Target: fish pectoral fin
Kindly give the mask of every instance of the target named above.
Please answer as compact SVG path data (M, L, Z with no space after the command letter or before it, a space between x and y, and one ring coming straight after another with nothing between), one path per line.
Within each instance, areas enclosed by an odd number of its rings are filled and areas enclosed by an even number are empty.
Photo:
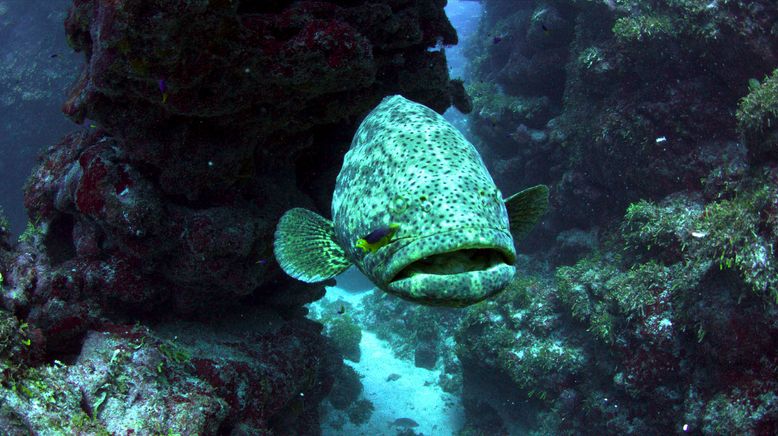
M352 264L347 259L343 249L336 243L333 223L321 216L311 211L299 207L288 211L281 217L275 231L274 253L277 260L282 269L289 275L304 282L311 283L320 282L331 278L346 270Z
M537 185L518 192L504 201L507 209L509 218L511 231L514 237L517 241L526 236L534 225L539 221L541 216L545 213L548 207L548 199L549 191L547 185Z

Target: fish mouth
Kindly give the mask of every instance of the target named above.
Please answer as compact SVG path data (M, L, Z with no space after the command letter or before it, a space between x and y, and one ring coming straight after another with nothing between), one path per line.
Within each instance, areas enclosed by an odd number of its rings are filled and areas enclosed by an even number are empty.
M462 307L477 303L499 292L509 284L515 273L515 254L512 237L508 232L496 229L471 229L467 231L448 232L414 240L399 249L392 256L386 272L387 280L386 290L403 298L428 305Z

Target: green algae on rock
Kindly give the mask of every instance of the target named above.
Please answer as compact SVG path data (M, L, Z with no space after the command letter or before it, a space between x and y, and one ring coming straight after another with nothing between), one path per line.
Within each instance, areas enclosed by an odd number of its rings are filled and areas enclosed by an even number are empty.
M774 158L778 157L778 68L770 76L766 77L761 83L755 79L749 87L750 91L740 102L737 112L738 128L751 154L757 157L770 156Z

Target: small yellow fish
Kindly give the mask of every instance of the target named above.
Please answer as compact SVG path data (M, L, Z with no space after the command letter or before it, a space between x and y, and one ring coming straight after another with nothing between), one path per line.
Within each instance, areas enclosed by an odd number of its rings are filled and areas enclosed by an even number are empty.
M366 253L369 252L373 252L388 244L399 229L400 225L396 223L392 223L388 226L379 228L374 230L369 234L362 238L358 239L355 245Z

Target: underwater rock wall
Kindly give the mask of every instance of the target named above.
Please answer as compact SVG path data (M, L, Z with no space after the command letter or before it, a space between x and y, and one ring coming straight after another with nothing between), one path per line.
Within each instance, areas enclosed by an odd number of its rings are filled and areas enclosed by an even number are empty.
M461 89L461 84L449 82L443 52L426 50L438 43L456 43L456 35L442 11L434 2L340 5L320 2L267 3L259 2L157 2L153 7L144 3L75 1L65 25L73 47L85 53L87 63L63 110L78 123L86 122L92 129L51 148L27 186L26 205L33 221L60 227L61 245L80 260L106 257L138 264L131 269L155 285L170 285L177 312L192 312L214 300L249 294L270 279L279 279L270 244L277 217L294 203L327 209L340 156L347 148L355 123L385 95L400 92L442 111L451 104L451 90ZM148 291L125 296L137 304L160 297L160 292ZM314 296L278 299L277 305L296 305Z
M272 235L277 217L293 204L327 209L341 153L347 149L354 127L363 115L385 95L400 92L442 111L452 103L451 91L461 90L461 84L449 82L444 53L427 49L439 43L456 43L456 35L436 2L337 5L323 2L266 3L262 2L159 2L153 3L75 1L65 25L72 45L86 55L84 70L63 109L76 121L89 127L49 149L26 187L26 202L35 231L42 233L47 257L85 294L126 309L148 311L171 299L168 310L190 314L219 301L232 301L272 282L272 288L253 295L259 300L281 306L295 306L316 298L319 288L307 291L281 276L272 261ZM28 290L20 290L17 301L29 300ZM278 298L279 287L290 289ZM14 275L5 278L14 287Z
M572 266L556 267L555 277L536 272L523 272L510 287L495 299L469 309L456 334L456 349L463 371L463 398L471 431L495 433L504 430L545 434L617 433L634 434L688 433L693 434L774 434L778 427L778 342L778 275L773 248L778 242L778 172L774 166L728 187L717 200L706 202L701 194L687 191L673 194L658 202L641 201L629 207L619 225L592 253Z
M465 111L468 104L461 82L449 81L445 53L435 47L457 42L440 0L351 2L237 0L233 1L118 1L74 0L64 25L71 45L85 56L85 65L62 110L83 127L47 149L25 188L25 204L31 221L17 245L3 238L0 254L2 302L10 312L6 336L33 357L5 356L2 388L25 387L10 406L0 409L0 427L35 432L54 420L64 432L173 432L206 434L235 431L256 435L289 428L298 435L319 433L317 407L343 363L327 356L338 352L320 336L320 327L300 321L306 303L321 297L324 287L305 285L287 278L272 260L272 237L277 218L292 205L327 211L340 162L362 117L385 96L400 93L442 112L453 103ZM236 306L263 307L281 319L283 334L246 338L254 325L234 338L215 331L212 345L196 345L190 336L178 352L162 340L158 321L236 319ZM108 375L125 379L142 375L141 390L154 390L149 396L108 378L96 385L72 375L87 365L109 366ZM122 400L145 398L136 410L164 401L167 413L140 424L122 420ZM99 336L111 326L140 322L144 333L118 338ZM163 366L153 368L134 351L148 348L163 353ZM64 387L61 395L44 390L45 384ZM188 384L199 387L191 397L182 393ZM42 401L45 410L29 409L26 404ZM203 416L181 414L183 410L203 410ZM174 329L169 337L188 337Z
M528 250L542 247L540 238L547 238L561 230L601 226L619 215L628 203L647 197L656 198L683 189L701 189L700 179L725 161L728 145L739 140L734 112L739 100L749 92L749 80L762 80L778 64L778 29L774 25L778 7L770 1L666 1L522 1L486 0L481 30L468 51L472 60L469 92L475 101L471 121L486 150L491 150L491 167L504 190L512 192L524 186L546 181L552 188L551 197L554 206L546 222L548 232L528 240Z
M151 328L142 325L104 323L89 330L76 360L42 365L35 353L39 339L33 327L19 322L9 313L0 310L0 367L3 372L2 405L0 409L0 429L7 434L172 434L319 434L318 403L326 396L341 365L341 358L320 334L320 325L308 320L285 321L271 311L253 308L234 313L234 317L206 324L176 321L161 323Z
M774 260L778 237L778 165L776 161L778 109L778 4L765 1L552 1L514 2L487 0L479 40L471 48L474 110L470 118L501 186L517 185L512 190L543 181L552 186L552 207L542 230L520 245L520 251L533 251L539 266L522 272L501 296L469 309L456 334L456 352L462 367L463 400L468 416L467 434L514 432L521 434L775 434L778 430L778 323L778 268ZM546 72L556 91L540 86L516 86L519 76L531 81ZM550 67L539 61L557 57Z

